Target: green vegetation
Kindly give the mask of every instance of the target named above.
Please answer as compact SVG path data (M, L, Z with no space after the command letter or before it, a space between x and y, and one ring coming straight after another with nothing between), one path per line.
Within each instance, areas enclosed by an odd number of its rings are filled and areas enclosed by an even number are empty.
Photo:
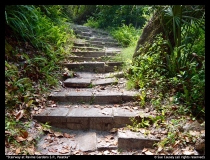
M133 63L128 72L129 83L133 83L133 86L142 90L145 90L149 88L155 88L157 91L165 96L171 93L171 89L173 89L176 103L184 104L187 108L191 108L190 111L197 117L203 117L205 112L204 110L205 100L205 57L205 49L204 39L205 30L203 29L205 12L203 10L202 6L193 6L197 13L196 15L195 10L190 9L185 6L163 6L165 7L158 7L159 15L164 17L162 23L166 24L165 27L165 33L156 36L156 37L152 44L147 44L143 47L140 47L139 51L141 54L133 59ZM173 33L173 40L165 38L164 40L163 35L167 37L171 30ZM148 52L144 52L144 48L148 48ZM182 17L179 16L182 12ZM169 47L169 50L166 48Z
M29 136L27 130L29 126L27 122L30 122L32 113L33 114L49 104L46 100L46 94L51 89L57 86L58 82L58 77L62 75L60 73L61 69L60 62L69 51L71 47L71 43L70 38L74 37L73 32L66 23L66 19L62 14L60 10L62 6L44 6L22 5L13 5L9 6L5 6L5 144L11 148L17 148L21 146L20 153L29 154L27 149L33 146L37 139L32 139L32 141L28 141ZM44 129L45 124L39 127Z

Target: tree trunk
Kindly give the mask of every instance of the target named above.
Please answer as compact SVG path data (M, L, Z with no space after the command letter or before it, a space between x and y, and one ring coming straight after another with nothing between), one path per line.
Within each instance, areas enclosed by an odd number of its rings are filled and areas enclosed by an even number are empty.
M152 17L145 27L144 28L142 33L137 43L137 44L133 57L134 58L138 56L142 53L146 53L148 50L149 48L150 47L145 44L149 43L147 44L152 44L154 39L157 34L162 33L164 39L167 39L167 36L165 34L164 29L161 23L161 15L156 12ZM169 36L170 41L172 42L172 46L174 46L173 39L173 34L171 31L171 34ZM142 48L142 50L141 51L138 49Z

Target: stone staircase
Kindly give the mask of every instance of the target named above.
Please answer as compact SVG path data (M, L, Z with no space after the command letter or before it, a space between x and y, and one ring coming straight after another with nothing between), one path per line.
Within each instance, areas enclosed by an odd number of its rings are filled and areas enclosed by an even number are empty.
M63 77L63 85L66 87L52 92L48 98L51 100L56 102L56 107L48 107L39 114L33 116L33 118L43 123L48 122L52 126L56 128L60 131L75 135L75 139L72 141L66 138L64 141L67 145L74 146L74 150L79 150L85 152L96 152L102 150L115 150L124 149L122 150L139 149L141 150L145 147L152 148L154 143L159 141L159 139L152 137L145 137L141 132L132 132L129 130L124 128L127 124L131 124L130 118L133 117L140 123L141 119L140 114L145 117L150 116L141 109L136 101L139 93L134 90L128 92L125 88L126 79L123 76L121 69L123 62L115 62L112 57L117 54L120 54L122 49L118 43L106 32L79 25L71 24L78 38L74 42L74 46L72 49L72 56L68 57L70 62L66 62L62 65L77 75L71 79L69 75ZM44 154L52 154L42 147L44 139L38 144L38 148L43 151ZM69 152L68 154L74 154L74 152ZM54 154L60 154L55 152ZM56 146L59 147L58 143Z

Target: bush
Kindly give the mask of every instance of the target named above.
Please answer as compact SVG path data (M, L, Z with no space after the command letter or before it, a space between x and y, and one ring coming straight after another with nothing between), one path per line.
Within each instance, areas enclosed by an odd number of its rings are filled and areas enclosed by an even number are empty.
M117 27L117 29L112 28L110 32L112 36L116 39L125 47L135 45L142 31L141 29L135 29L131 24L127 26L128 25L123 24L122 27Z

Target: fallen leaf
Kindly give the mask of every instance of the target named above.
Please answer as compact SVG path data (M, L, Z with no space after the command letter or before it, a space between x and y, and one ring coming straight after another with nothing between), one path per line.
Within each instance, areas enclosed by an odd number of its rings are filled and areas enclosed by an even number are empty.
M31 147L26 149L28 151L29 155L34 155L35 150L34 152L34 146Z
M111 153L110 152L106 150L107 151L102 152L106 155Z
M116 153L117 153L117 150L111 150L111 152Z
M20 136L21 137L16 137L17 142L25 141L26 139Z
M119 130L117 128L113 128L108 132L113 133L115 133Z
M130 107L129 106L125 106L122 108L126 109L130 109Z
M174 147L181 141L179 140L174 142L176 143L172 146Z
M21 110L16 114L16 121L17 121L21 118L23 117L24 112L25 111Z
M41 153L36 151L34 154L35 155L41 155Z
M35 106L34 109L35 111L39 110L39 108Z
M199 136L200 134L200 132L196 131L194 131L190 130L189 133L190 135L195 136Z
M52 107L57 107L57 105L56 104L52 104L51 107L54 108Z
M73 155L77 155L79 152L80 151L75 151L74 150Z
M201 130L200 132L201 134L205 134L205 130Z
M159 146L157 151L160 152L161 152L163 148L160 146L160 148Z
M63 146L62 148L70 150L70 146Z
M28 137L28 132L27 131L21 130L20 132L22 137L25 139Z
M144 134L146 131L145 129L141 129L140 127L139 131Z
M68 149L63 149L58 152L62 154L68 153L71 151Z
M65 133L62 135L66 138L72 138L72 136L70 134L66 133Z
M11 132L7 131L5 131L5 134L11 134Z
M26 107L30 107L32 104L34 100L30 100L26 105Z
M57 152L58 149L53 148L49 148L48 150L49 152L53 152L53 153Z
M138 107L133 107L134 110L138 110Z
M169 132L166 130L161 131L162 134L167 134Z
M113 145L116 146L118 145L118 141L114 141Z
M187 137L185 137L186 142L189 142L189 138Z
M150 110L151 109L147 108L143 110L146 112L146 113L150 111Z
M183 151L183 154L186 155L194 155L194 152L192 151L188 151L187 150Z
M54 135L57 137L63 137L63 134L60 132L54 132Z
M147 152L143 152L147 155L153 155L155 154L149 151L145 151Z
M33 139L33 137L29 137L28 136L27 141L32 141Z
M50 133L54 133L53 132L50 128L43 128L43 131ZM49 135L52 136L52 134Z
M7 137L5 140L5 145L8 149L10 146L8 142Z
M17 154L19 154L21 151L20 147L19 149L18 147L15 152Z
M142 150L143 153L147 151L149 149L145 148Z

